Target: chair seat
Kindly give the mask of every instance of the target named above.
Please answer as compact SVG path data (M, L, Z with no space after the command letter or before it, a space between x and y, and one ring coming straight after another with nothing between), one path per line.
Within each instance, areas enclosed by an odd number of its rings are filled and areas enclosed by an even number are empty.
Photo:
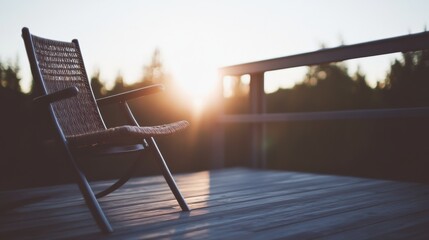
M144 138L166 135L172 134L176 132L180 131L188 127L189 123L186 121L177 121L169 124L154 126L142 126L142 127L126 125L107 129L105 130L71 136L67 136L68 143L73 147L81 147L97 145L108 144L134 144L141 143Z

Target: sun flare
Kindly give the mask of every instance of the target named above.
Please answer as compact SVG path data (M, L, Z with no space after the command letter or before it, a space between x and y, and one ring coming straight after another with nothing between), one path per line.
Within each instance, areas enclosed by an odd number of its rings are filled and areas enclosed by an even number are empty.
M179 88L178 90L183 94L187 101L191 104L193 113L195 115L200 115L205 109L211 97L216 94L217 69L215 66L212 71L199 71L183 72L174 79Z
M193 114L195 117L199 117L202 113L204 111L205 105L206 103L204 99L197 97L192 99L192 108Z

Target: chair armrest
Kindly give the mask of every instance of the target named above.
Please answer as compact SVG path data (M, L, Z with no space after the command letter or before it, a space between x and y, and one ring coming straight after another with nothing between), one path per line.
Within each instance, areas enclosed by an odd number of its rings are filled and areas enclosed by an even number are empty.
M159 84L155 84L157 85L152 85L147 87L143 87L138 89L133 90L122 93L117 94L110 96L100 98L96 100L98 105L104 105L108 104L125 102L131 99L132 99L160 92L160 91L165 90L164 89L163 85Z
M48 94L34 98L33 101L36 104L40 104L45 105L62 100L72 97L76 96L77 95L79 91L77 87L71 87L52 93Z

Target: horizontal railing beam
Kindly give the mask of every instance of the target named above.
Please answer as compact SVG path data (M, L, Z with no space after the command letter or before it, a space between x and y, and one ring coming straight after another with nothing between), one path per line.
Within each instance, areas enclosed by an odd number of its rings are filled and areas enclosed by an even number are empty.
M415 51L425 49L429 49L429 32L422 32L424 33L413 34L397 37L374 41L351 45L347 45L334 48L323 49L316 51L300 54L248 63L229 66L218 69L222 76L230 75L235 76L246 74L259 73L269 71L289 68L303 66L315 65L352 59L399 52L404 52Z
M429 107L418 107L416 108L406 108L384 109L376 109L354 110L336 111L314 112L279 113L263 114L235 114L221 115L218 120L223 123L260 123L281 122L304 121L336 120L359 119L393 118L406 117L429 117Z
M331 48L283 57L223 67L219 69L221 87L225 76L238 76L246 74L250 74L252 79L260 84L253 82L250 86L250 93L255 91L255 87L261 90L260 86L263 82L265 72L296 67L316 65L353 59L393 53L417 51L429 49L429 32L420 33L362 43ZM224 132L223 125L229 123L252 123L253 129L259 129L252 132L252 158L253 165L264 166L264 150L263 146L264 136L264 123L272 123L302 121L369 119L400 118L407 117L429 117L429 107L377 109L349 110L316 112L272 113L264 113L264 111L253 111L263 105L264 98L259 98L251 100L251 114L224 114L222 111L218 112L218 118L214 119L221 127L222 131L216 131L219 136L216 139L215 150L217 158L224 155ZM255 160L261 163L262 164L255 164ZM219 93L222 97L223 90ZM256 128L259 124L260 128Z

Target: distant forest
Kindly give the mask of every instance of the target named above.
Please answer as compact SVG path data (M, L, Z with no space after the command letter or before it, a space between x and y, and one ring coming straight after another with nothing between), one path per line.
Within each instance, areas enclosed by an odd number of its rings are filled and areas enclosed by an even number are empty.
M268 161L268 168L301 171L306 171L425 182L429 182L429 178L425 171L428 166L429 149L426 142L429 135L428 118L409 118L405 119L363 120L346 120L266 124L264 147ZM366 82L365 73L358 71L350 76L347 70L347 65L342 62L310 66L301 83L290 89L282 89L266 96L266 112L286 112L325 111L351 109L419 107L429 107L429 51L407 52L392 63L384 80L379 83L376 88L370 88ZM71 176L61 161L61 153L51 154L44 150L40 144L41 138L46 138L49 131L49 119L34 119L33 108L30 100L39 94L36 85L28 95L22 93L19 83L20 67L16 64L7 64L0 62L0 150L1 188L13 188L70 182ZM153 125L187 118L191 123L191 129L177 136L158 139L173 172L184 172L208 169L210 165L211 137L213 114L212 110L208 106L201 120L194 120L189 102L175 91L174 81L165 73L158 49L153 55L152 61L144 67L141 81L129 86L125 85L122 77L118 76L112 89L108 90L102 83L99 71L91 76L91 84L96 98L159 82L167 86L164 93L141 98L130 103L131 107L142 125ZM225 162L227 167L240 166L249 166L249 124L229 124L227 128L226 157ZM97 179L106 179L118 176L122 168L115 159L84 161L81 165ZM245 85L236 80L233 97L223 99L224 108L227 113L244 113L249 111L248 96ZM108 127L123 124L124 120L115 105L100 109ZM157 168L148 163L138 174L142 175L157 174Z

